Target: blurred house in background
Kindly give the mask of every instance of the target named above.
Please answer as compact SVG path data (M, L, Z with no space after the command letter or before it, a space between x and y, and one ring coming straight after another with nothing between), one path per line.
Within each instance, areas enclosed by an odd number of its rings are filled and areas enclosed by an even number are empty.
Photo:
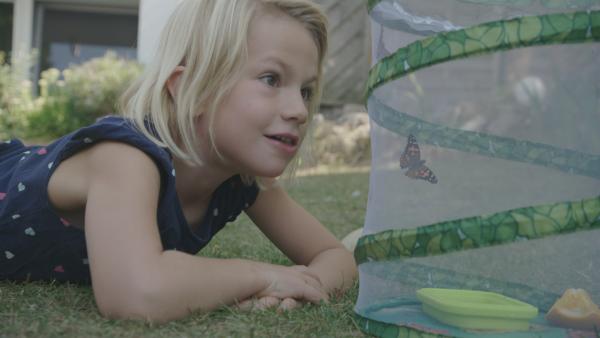
M136 59L137 55L140 0L0 0L0 48L5 52L10 52L13 61L26 59L35 50L30 77L34 80L38 78L41 71L50 68L66 69L70 64L79 64L95 57L102 56L110 49L124 58Z
M0 50L17 58L24 59L36 50L31 72L28 76L34 80L38 79L41 71L50 68L66 69L70 64L78 64L103 55L110 50L125 58L136 59L145 64L152 58L160 32L169 15L181 0L0 0ZM330 49L325 71L325 92L324 103L331 105L361 101L369 64L369 34L365 0L316 0L327 12L330 22Z

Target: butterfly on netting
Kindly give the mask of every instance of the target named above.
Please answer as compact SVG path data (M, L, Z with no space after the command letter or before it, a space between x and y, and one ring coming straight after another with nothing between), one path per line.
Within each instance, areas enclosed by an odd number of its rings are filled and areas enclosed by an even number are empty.
M408 142L403 153L400 155L400 169L408 169L405 175L411 178L425 180L433 184L438 182L437 178L430 168L424 165L425 160L421 160L420 149L414 136L411 133L408 137Z

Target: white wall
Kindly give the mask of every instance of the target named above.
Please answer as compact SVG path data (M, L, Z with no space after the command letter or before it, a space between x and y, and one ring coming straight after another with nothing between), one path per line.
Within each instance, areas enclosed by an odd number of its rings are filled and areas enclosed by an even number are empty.
M145 64L151 61L157 47L162 29L166 23L169 16L181 1L182 0L140 0L138 39L138 60Z
M18 60L16 59L24 60L31 52L33 33L33 26L34 4L33 0L19 0L14 2L13 13L13 29L12 52L13 64L17 64L22 67L21 74L23 78L27 78L26 70L28 69L28 65L14 61Z

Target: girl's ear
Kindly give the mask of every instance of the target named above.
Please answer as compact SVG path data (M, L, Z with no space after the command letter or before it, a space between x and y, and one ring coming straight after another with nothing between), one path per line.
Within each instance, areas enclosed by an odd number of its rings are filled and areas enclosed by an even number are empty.
M179 86L179 81L182 74L186 67L182 66L177 66L175 69L168 78L166 83L169 93L174 100L176 96Z

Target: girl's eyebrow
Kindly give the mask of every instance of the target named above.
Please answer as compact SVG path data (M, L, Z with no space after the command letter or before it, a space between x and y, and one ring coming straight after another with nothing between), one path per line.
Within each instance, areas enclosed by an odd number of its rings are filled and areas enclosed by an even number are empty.
M284 60L279 57L275 56L266 56L262 61L262 63L275 63L279 65L281 67L287 70L290 68L291 68Z

